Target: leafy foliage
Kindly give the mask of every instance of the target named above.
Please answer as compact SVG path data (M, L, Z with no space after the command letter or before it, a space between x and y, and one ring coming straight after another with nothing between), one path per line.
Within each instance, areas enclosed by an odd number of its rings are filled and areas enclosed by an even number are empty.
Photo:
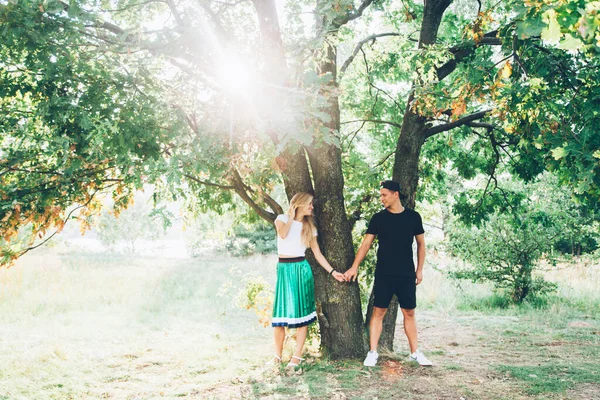
M153 91L154 83L147 74L148 58L137 57L126 65L121 54L102 52L80 32L90 21L73 6L68 16L63 10L60 2L36 6L29 2L13 2L0 6L0 21L4 39L0 51L0 107L3 113L0 125L0 227L4 241L10 242L22 225L31 224L34 235L43 235L51 228L61 230L65 223L65 213L75 204L82 205L77 216L82 223L82 229L87 229L88 217L99 212L100 204L94 196L101 191L111 191L117 213L129 204L133 191L140 187L147 176L160 169L161 149L174 133L167 123L167 112ZM2 254L2 263L11 263L20 253L6 248Z
M246 256L254 254L275 254L277 251L275 231L273 227L264 223L257 223L250 226L243 224L238 224L233 227L233 231L224 248L232 255L238 257Z
M510 207L503 207L504 202L497 198L497 208L494 204L474 201L473 193L477 199L478 189L462 191L458 196L458 209L463 209L460 218L451 225L449 235L449 245L452 253L466 261L472 266L456 268L451 274L454 278L471 280L475 282L492 281L497 288L507 289L513 301L520 302L530 294L543 294L552 289L552 285L535 276L535 271L543 257L553 262L554 249L568 253L584 250L591 252L595 250L595 244L598 239L599 216L581 205L572 201L570 194L561 189L557 177L545 173L540 179L533 183L524 185L518 182L502 182L506 188L499 191L512 200ZM493 210L484 216L478 208L487 208Z
M436 43L418 49L412 32L419 31L424 9L422 3L381 1L371 5L360 20L331 32L314 34L299 15L306 2L288 2L284 25L291 89L279 90L261 56L261 40L251 3L240 3L237 7L183 1L174 9L163 3L123 1L116 10L98 2L20 1L0 5L0 30L4 37L0 50L0 107L2 111L0 150L0 230L6 243L15 238L20 227L31 223L32 234L44 236L50 228L60 230L71 207L82 206L75 215L86 229L91 215L99 213L96 193L111 191L117 212L127 206L134 190L149 181L156 184L158 197L183 199L188 207L202 213L211 209L221 213L236 207L232 195L247 192L262 207L281 182L281 167L275 160L284 150L333 143L340 145L344 169L346 205L353 219L360 219L377 207L376 199L367 197L378 181L389 176L406 105L427 120L427 129L456 121L471 113L491 108L478 126L466 125L428 137L422 149L419 200L443 196L451 169L467 180L480 173L497 175L499 163L507 164L511 173L529 181L545 169L551 170L591 208L597 208L600 142L594 131L599 119L598 2L580 0L491 3L483 1L477 13L467 2L457 2L445 13ZM348 60L336 83L330 73L318 75L314 68L324 57L326 40L338 46L340 58ZM490 189L479 193L486 205L472 222L483 221L486 212L515 206ZM328 22L335 23L354 7L352 3L324 3L315 10ZM332 118L328 110L330 96L339 96L343 122L338 133L323 126ZM386 33L356 47L356 39L375 34L369 22L375 20ZM239 71L222 69L233 63L254 74L252 83L238 80ZM18 246L6 246L1 261L7 264L21 253ZM456 70L441 80L440 68L456 60ZM150 21L164 21L164 29L148 29ZM497 38L503 43L500 51L486 45ZM456 203L458 212L467 212L464 201ZM325 90L333 81L339 88Z
M264 327L268 326L272 317L271 313L273 306L273 290L262 278L251 278L246 281L246 285L241 293L242 303L243 307L249 310L253 310L259 318L260 324Z
M149 205L141 202L137 202L122 212L117 216L113 213L109 211L104 211L99 218L97 230L100 240L107 247L111 248L123 241L128 252L135 253L136 249L136 244L140 239L157 240L165 234L165 227L159 215L156 214Z
M475 227L469 228L460 224L453 228L450 238L450 248L452 253L470 263L472 267L458 268L450 272L450 276L457 279L469 279L475 282L493 282L497 288L506 289L511 299L515 302L521 302L529 295L540 295L555 289L554 285L545 281L541 277L533 275L537 264L544 253L550 249L555 234L544 222L540 215L533 214L521 216L518 221L511 215L496 214L479 228Z

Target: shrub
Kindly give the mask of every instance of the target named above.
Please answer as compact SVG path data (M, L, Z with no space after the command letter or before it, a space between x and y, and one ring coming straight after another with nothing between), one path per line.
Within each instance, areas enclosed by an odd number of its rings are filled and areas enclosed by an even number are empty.
M105 247L111 248L120 242L124 243L128 252L134 253L137 241L142 239L155 240L163 236L167 227L157 210L152 209L147 203L137 201L134 205L124 210L117 217L113 212L104 211L99 220L97 232L100 240Z
M525 213L518 218L508 214L493 214L487 222L478 227L469 227L461 223L455 223L449 235L449 247L452 254L465 260L469 265L461 267L455 267L449 273L450 277L457 279L468 279L474 282L491 282L498 288L507 291L512 301L520 304L526 297L546 294L556 289L554 284L546 281L541 277L534 274L539 261L552 246L556 235L555 229L538 213Z
M249 226L243 224L239 224L234 226L232 234L228 240L225 247L230 254L237 257L248 256L256 253L261 254L275 254L277 250L276 235L275 230L272 226L265 223L255 223Z

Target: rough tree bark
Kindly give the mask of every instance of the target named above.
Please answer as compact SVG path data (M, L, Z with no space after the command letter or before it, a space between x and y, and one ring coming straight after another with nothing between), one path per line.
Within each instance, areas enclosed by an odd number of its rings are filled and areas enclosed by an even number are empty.
M333 145L319 143L294 153L288 151L278 157L277 162L282 172L286 193L289 198L298 191L313 192L317 200L315 204L315 213L319 234L318 238L322 252L333 267L342 272L350 266L354 255L351 233L351 225L347 219L343 196L343 180L340 149ZM339 283L326 274L314 261L314 257L310 256L315 280L315 290L318 317L321 335L322 351L333 359L355 357L363 354L365 347L359 289L357 285ZM285 54L277 21L276 9L273 0L253 0L258 15L261 31L265 44L271 44L270 48L265 48L266 58L271 63L270 78L282 84L288 81L286 75ZM333 130L339 130L339 102L334 90L328 90L328 106L326 111L330 117L327 127ZM337 67L335 56L335 48L331 47L325 60L321 62L319 73L331 73L335 79ZM311 163L307 165L306 152Z

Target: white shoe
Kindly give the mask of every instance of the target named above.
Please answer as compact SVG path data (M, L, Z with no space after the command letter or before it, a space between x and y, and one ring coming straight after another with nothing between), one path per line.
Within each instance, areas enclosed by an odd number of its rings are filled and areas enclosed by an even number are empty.
M306 359L295 356L292 356L292 358L286 367L289 368L294 368L300 366L300 364ZM299 361L294 361L294 359L298 360Z
M281 357L274 355L272 359L265 364L266 368L267 367L279 366L280 365L282 361Z
M363 363L364 366L370 367L374 367L376 364L378 360L378 353L375 351L369 351Z
M417 362L422 366L433 366L432 362L428 359L426 357L420 350L417 350L409 356L409 361Z

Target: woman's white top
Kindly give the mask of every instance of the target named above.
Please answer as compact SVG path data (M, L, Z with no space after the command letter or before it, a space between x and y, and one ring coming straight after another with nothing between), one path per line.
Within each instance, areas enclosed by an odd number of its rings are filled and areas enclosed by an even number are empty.
M305 256L305 251L307 247L303 244L301 239L302 223L294 220L285 239L282 239L277 233L277 242L278 254L293 257L301 257ZM290 217L287 214L277 215L276 220L282 221L285 225ZM317 233L315 229L312 236L317 236Z

